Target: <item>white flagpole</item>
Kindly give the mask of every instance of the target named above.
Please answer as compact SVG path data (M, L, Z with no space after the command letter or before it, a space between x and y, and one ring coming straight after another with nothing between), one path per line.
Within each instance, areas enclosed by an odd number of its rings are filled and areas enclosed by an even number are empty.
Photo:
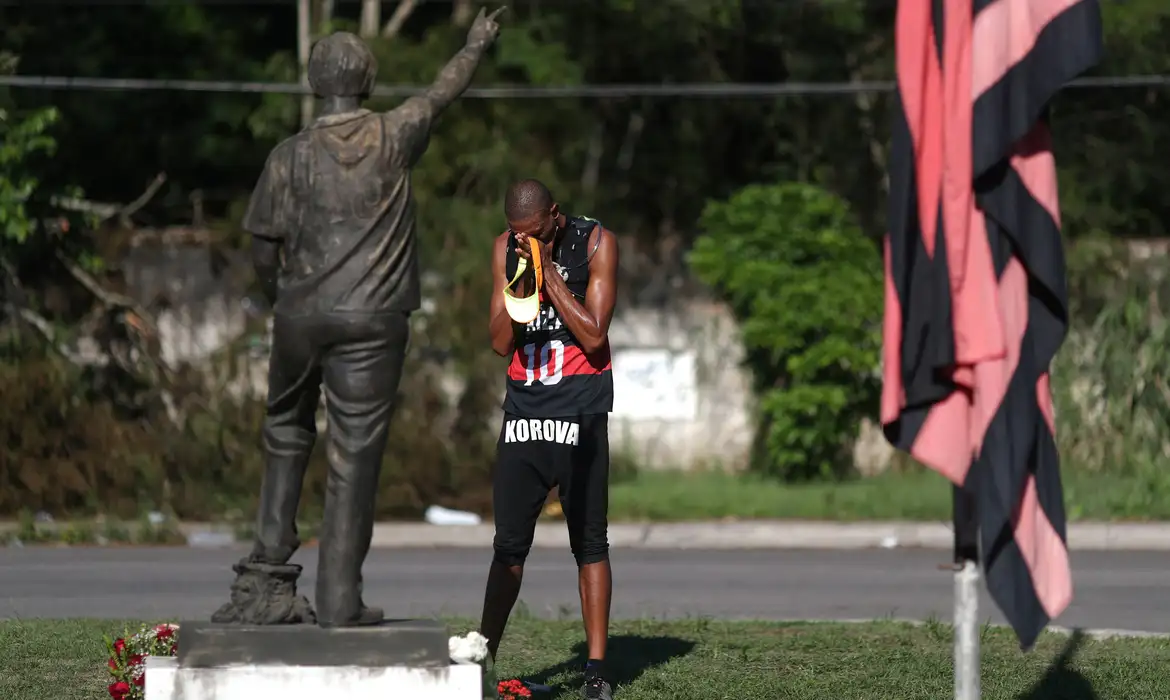
M954 700L979 700L981 696L980 681L980 642L978 618L979 599L978 590L980 575L978 563L969 559L956 566L954 580Z
M953 490L954 560L954 607L953 611L954 631L953 653L954 671L954 700L980 700L981 694L980 670L979 587L980 581L977 504L973 495L956 486Z

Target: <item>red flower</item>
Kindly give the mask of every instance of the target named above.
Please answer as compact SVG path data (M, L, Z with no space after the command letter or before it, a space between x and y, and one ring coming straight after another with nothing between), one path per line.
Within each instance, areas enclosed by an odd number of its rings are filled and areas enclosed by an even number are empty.
M129 694L131 690L130 686L125 682L119 681L109 686L108 689L110 696L115 700L124 700Z
M113 646L114 652L119 655L125 652L126 644L123 638L119 638L114 641Z
M109 658L108 665L111 671L116 671L120 668L116 658Z
M137 666L142 664L144 659L142 655L138 654L134 654L129 657L128 661L128 665L133 666Z
M532 694L528 687L521 681L517 679L502 681L498 683L497 690L498 694L505 700L514 700L517 698L531 698Z
M159 640L166 640L171 639L174 635L174 629L170 626L162 623L155 628L156 635Z
M134 679L134 684L139 687L144 687L145 677L145 672L138 674Z

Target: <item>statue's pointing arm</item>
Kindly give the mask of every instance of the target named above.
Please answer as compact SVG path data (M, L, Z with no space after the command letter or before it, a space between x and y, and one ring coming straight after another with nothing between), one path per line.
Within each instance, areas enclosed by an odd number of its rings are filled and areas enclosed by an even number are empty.
M401 144L412 154L411 163L422 155L433 120L449 105L467 89L482 58L498 37L499 27L494 19L507 8L501 7L488 16L482 8L468 33L466 44L443 68L435 80L422 94L408 99L401 105L388 113L387 117L405 143Z

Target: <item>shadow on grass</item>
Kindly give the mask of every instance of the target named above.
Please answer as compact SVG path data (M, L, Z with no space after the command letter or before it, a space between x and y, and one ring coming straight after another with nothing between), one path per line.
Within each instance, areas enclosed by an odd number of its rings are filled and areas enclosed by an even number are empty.
M1100 700L1088 679L1068 665L1085 639L1084 632L1078 629L1074 631L1068 643L1050 667L1045 675L1032 689L1020 696L1018 700Z
M609 638L607 648L606 677L615 688L631 683L647 670L690 653L695 646L694 642L667 636L614 635ZM549 680L565 672L578 673L582 671L584 660L588 651L584 642L580 642L572 649L573 657L561 663L543 670L531 676L526 676L524 680L548 686ZM552 686L554 693L566 690L565 686Z

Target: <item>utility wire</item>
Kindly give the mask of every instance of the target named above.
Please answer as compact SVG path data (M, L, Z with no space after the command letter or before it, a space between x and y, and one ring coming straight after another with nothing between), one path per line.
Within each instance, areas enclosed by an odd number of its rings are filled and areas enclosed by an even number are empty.
M846 95L892 91L895 83L887 81L869 82L696 83L662 84L608 84L553 86L503 86L471 87L464 93L464 97L490 99L538 99L576 97L608 97L715 98L726 97L759 98L808 95ZM298 83L131 79L9 75L0 77L0 86L65 90L159 91L302 95L310 91ZM1069 82L1068 87L1109 89L1170 86L1170 75L1131 75L1083 78ZM377 85L374 92L375 96L406 97L422 93L426 86L392 85Z
M253 6L280 6L295 7L297 0L0 0L0 6L31 6L35 4L42 6L111 6L144 7L174 5L220 6L246 7ZM856 2L856 0L741 0L744 4L758 6L762 5L777 6L827 5L841 6ZM544 0L544 4L569 5L586 5L597 0ZM456 0L418 0L417 4L451 5ZM333 0L335 5L351 6L360 4L363 0ZM493 1L474 3L490 7L509 4L506 0ZM892 7L897 0L884 0L884 5ZM676 0L675 5L686 5L688 0ZM383 5L398 4L386 0L382 0ZM520 3L512 3L513 7Z

